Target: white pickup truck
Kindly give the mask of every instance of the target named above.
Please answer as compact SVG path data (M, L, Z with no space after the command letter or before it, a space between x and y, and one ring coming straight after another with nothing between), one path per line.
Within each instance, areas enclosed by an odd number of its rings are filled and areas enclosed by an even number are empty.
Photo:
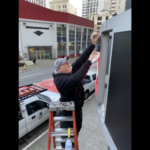
M55 102L59 101L60 95L57 90L53 82L53 78L49 78L51 79L48 79L38 83L36 83L32 86L42 87L40 88L46 89L35 93L29 97L26 94L26 98L23 99L25 100L19 100L18 110L19 112L19 139L31 131L44 122L49 118L49 103L55 101ZM85 101L88 97L90 92L92 92L94 89L95 91L96 72L92 71L88 71L88 72L82 82L84 87L85 95ZM25 85L28 86L30 85Z
M57 93L52 92L48 91L46 90L48 89L43 90L44 88L43 89L31 94L26 94L25 96L19 97L19 106L18 104L19 112L19 139L24 136L24 135L28 133L41 124L49 118L49 103L53 101L59 101L60 95ZM26 87L30 87L33 85L26 85ZM33 86L35 86L34 84Z
M96 75L96 72L89 70L86 75L82 81L84 88L84 89L85 95L84 93L85 100L89 97L89 93L95 90Z

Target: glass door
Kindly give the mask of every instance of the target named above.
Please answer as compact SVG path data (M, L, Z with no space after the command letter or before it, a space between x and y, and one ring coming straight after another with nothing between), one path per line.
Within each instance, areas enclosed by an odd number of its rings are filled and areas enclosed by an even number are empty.
M45 52L41 51L41 59L44 59L44 53Z
M41 59L41 52L36 52L37 54L36 53L37 59Z

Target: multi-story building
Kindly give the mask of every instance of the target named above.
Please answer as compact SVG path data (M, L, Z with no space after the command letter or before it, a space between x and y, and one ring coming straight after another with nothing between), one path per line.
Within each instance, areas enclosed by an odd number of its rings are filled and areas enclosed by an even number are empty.
M112 15L117 14L119 14L125 11L125 4L126 0L82 0L82 17L86 18L90 20L93 20L94 22L94 31L99 31L100 27L104 21L112 17ZM105 11L101 12L103 9L109 11Z
M109 10L112 14L116 14L114 13L119 14L125 11L125 8L126 0L106 0L104 4L104 8L105 10Z
M69 0L54 0L49 2L50 6L50 9L57 11L63 12L67 12L72 14L77 15L76 7L75 10L73 6L70 2L69 4Z
M34 4L40 5L41 6L46 7L46 2L45 1L47 0L24 0L30 2Z
M103 14L95 15L93 15L94 27L94 31L100 32L99 31L99 30L104 21L107 20L113 16L108 13L104 14L103 12Z
M48 59L59 58L63 56L61 55L72 57L76 57L80 56L80 49L84 50L91 44L91 40L90 38L93 31L94 25L94 21L74 15L69 13L65 13L48 9L32 3L27 2L24 0L19 0L19 53L22 58L26 61L27 60L32 60L33 58L40 59Z

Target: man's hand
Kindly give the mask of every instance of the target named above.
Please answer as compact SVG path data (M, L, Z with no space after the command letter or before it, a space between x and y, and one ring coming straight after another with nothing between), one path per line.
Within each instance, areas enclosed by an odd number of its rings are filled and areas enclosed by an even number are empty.
M93 45L96 45L97 43L97 41L99 37L99 33L97 32L93 32L90 38L91 38L91 41Z
M99 54L97 53L95 53L95 48L89 57L89 59L88 60L92 62L93 58L95 58L99 56Z

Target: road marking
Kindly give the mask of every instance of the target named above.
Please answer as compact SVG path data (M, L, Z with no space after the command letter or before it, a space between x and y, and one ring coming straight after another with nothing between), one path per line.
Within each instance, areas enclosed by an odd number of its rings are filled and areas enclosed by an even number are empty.
M24 148L21 150L26 150L28 148L35 142L39 139L44 135L47 133L48 133L48 129L44 132L34 140L30 143ZM55 123L55 127L59 122L61 121L59 121Z
M19 79L26 78L32 76L39 74L42 74L40 73L36 73L38 74L29 75L29 76L22 77Z

